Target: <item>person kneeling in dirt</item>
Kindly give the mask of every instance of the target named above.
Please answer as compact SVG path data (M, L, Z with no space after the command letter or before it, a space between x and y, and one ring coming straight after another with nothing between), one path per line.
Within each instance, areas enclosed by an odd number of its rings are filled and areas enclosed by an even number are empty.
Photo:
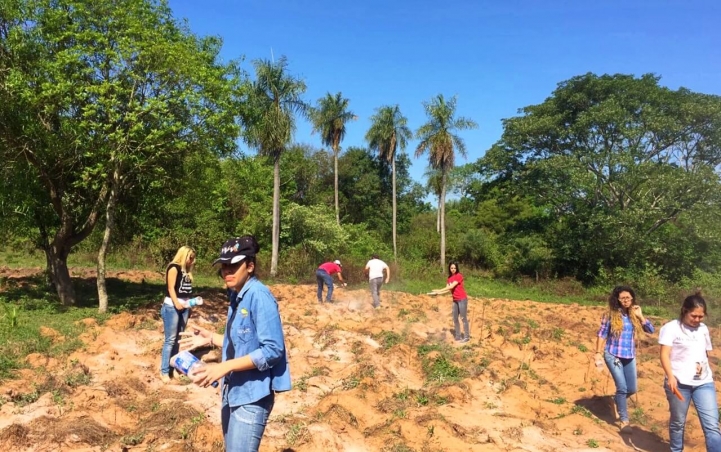
M324 283L328 287L326 298L327 303L332 303L333 285L333 280L332 275L337 274L340 282L343 283L344 287L348 285L344 281L342 274L342 263L338 260L331 262L327 262L319 266L316 272L317 286L317 298L319 303L323 303L323 287Z
M222 345L222 362L218 364L209 364L188 376L199 386L206 387L221 379L221 395L222 399L221 420L226 451L241 452L254 452L258 450L270 414L273 408L276 393L291 390L291 382L283 331L277 302L268 288L255 277L256 261L259 246L252 235L229 239L222 247L220 256L213 264L221 264L220 273L228 290L230 305L224 334L218 334L193 325L193 333L186 332L181 343L184 349L192 350L197 347Z

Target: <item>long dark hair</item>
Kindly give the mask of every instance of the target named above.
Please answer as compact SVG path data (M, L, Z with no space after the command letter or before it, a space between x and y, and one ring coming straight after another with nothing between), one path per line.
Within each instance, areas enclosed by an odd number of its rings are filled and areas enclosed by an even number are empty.
M679 321L683 322L683 319L687 313L699 307L703 308L704 315L708 314L707 313L707 305L705 299L701 296L701 292L696 292L696 293L685 298L680 310Z
M455 262L450 262L448 266L448 275L449 279L453 274L451 272L450 267L454 265L455 267L456 265L456 274L460 274L460 269L458 263L458 262L453 261Z

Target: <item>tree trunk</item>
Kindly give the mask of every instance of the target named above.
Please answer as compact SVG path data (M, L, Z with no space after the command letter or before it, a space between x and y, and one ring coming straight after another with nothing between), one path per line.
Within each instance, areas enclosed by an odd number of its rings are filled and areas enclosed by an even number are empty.
M439 191L438 195L437 214L437 221L436 223L437 233L440 233L441 229L441 194Z
M446 176L445 171L442 174L442 180L440 200L440 229L441 239L440 246L441 268L443 273L446 269L446 263L445 254L446 250L445 223L445 206L446 184Z
M56 237L53 243L44 248L48 270L51 282L59 297L61 302L65 306L70 306L75 304L75 293L67 264L67 258L69 254L70 248L64 244L65 240L62 240Z
M338 154L337 149L334 149L334 181L335 195L334 193L335 201L335 208L337 224L340 225L339 214L339 205L338 182Z
M270 273L273 278L277 275L279 246L280 226L280 172L279 167L280 157L280 153L278 153L274 160L274 177L273 200L273 214L272 237L272 245L271 268Z
M108 306L108 294L106 284L106 260L107 252L112 232L115 226L114 221L118 195L118 173L116 169L113 176L113 181L107 204L106 213L106 223L102 242L98 252L97 265L97 285L99 305L98 309L99 313L106 313Z
M394 260L397 261L397 215L396 182L396 174L395 159L393 156L392 161L392 236L393 246Z

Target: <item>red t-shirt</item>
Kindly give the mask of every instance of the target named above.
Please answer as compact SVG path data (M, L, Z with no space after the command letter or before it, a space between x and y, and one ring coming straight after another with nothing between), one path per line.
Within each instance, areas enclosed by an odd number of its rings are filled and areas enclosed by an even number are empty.
M329 275L334 275L332 274L338 273L342 271L341 267L336 264L333 262L327 262L319 266L319 269L325 270Z
M464 289L463 284L463 277L461 273L457 273L452 276L448 278L447 283L450 284L454 282L459 282L452 290L452 299L455 301L459 301L467 299L467 295Z

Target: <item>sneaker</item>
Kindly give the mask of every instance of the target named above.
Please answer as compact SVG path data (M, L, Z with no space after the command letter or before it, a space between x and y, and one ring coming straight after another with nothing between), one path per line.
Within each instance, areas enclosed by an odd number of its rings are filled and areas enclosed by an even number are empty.
M620 432L623 433L631 433L632 431L632 429L629 422L627 421L620 421Z
M167 374L161 374L161 376L160 377L162 382L166 384L170 383L171 379L169 375Z
M469 337L466 337L459 339L460 344L461 343L465 343L469 342L470 338Z

